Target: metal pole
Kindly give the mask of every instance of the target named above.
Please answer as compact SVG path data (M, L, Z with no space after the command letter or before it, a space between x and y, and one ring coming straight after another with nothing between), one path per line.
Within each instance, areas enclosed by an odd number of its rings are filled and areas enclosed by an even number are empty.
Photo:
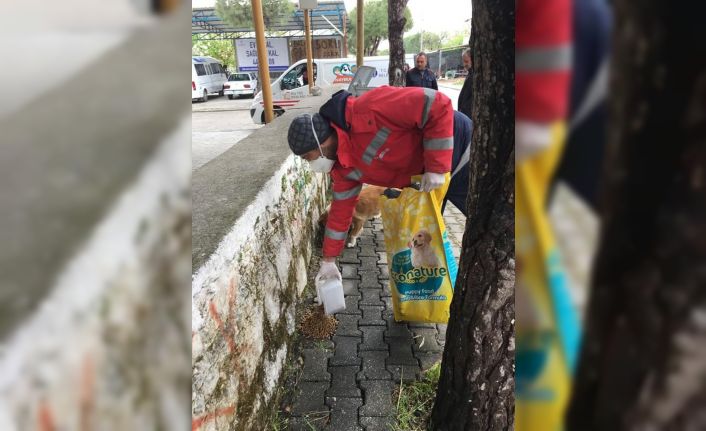
M310 10L305 8L304 12L305 22L305 41L307 61L307 77L308 81L309 93L311 94L313 89L314 83L313 73L312 50L312 44L310 14Z
M357 67L363 66L363 62L364 46L363 48L364 40L364 19L364 0L357 0L357 21L356 34L357 38L356 57L356 63Z
M440 47L439 51L438 62L438 67L437 76L441 77L441 69L442 55L442 51Z
M345 58L348 56L347 39L347 15L343 20L343 37L342 54L341 58Z
M252 0L252 9L255 28L259 75L260 81L262 85L263 99L265 111L265 123L270 123L274 118L270 80L269 68L266 41L264 33L264 23L261 0Z

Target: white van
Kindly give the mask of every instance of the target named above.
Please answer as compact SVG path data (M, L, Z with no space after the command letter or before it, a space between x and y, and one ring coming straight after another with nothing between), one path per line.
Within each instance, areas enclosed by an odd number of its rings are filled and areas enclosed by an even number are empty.
M227 80L225 71L219 61L213 58L204 56L192 56L192 101L197 100L204 102L208 100L208 94L218 93L221 97L224 93L224 85Z
M303 59L293 64L279 77L271 85L272 91L273 107L276 116L281 115L288 108L294 106L303 98L309 96L306 73L307 60ZM315 76L315 84L320 87L331 86L339 86L343 89L348 87L352 80L357 68L355 58L340 58L336 59L313 59ZM370 87L376 87L389 84L388 74L389 56L376 56L374 57L364 57L364 65L375 67L376 73L368 85ZM264 104L261 91L255 97L250 109L250 116L256 124L264 124ZM413 55L409 54L405 58L405 62L414 68Z

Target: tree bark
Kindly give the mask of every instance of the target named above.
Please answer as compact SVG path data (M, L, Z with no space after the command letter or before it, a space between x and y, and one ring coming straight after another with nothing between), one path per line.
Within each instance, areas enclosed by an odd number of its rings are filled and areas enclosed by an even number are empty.
M404 27L406 23L406 19L404 13L408 0L389 0L388 5L388 29L389 51L389 67L388 71L389 81L389 85L401 87L405 85L405 76L403 70L405 62L405 54L403 38Z
M603 226L594 272L583 345L567 422L569 430L706 430L706 189L706 48L694 42L706 38L706 28L692 8L673 4L665 0L647 0L637 4L628 0L617 0L615 4L615 28L609 108L611 121L608 138L601 210Z
M514 217L514 60L515 2L511 0L474 0L472 22L474 62L473 134L470 167L470 185L467 203L469 212L463 240L459 271L451 307L439 384L431 421L434 430L510 430L514 428L514 284L515 280Z

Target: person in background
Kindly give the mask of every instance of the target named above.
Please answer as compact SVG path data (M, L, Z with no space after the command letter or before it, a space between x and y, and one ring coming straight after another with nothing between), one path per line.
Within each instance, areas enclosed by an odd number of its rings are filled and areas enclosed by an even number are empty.
M563 181L593 209L597 210L599 181L604 157L604 149L606 140L607 96L610 46L610 37L613 24L613 16L611 8L605 0L574 0L572 9L573 23L573 45L571 91L569 106L569 130L565 149L555 175L554 181Z
M458 99L458 110L470 118L472 117L472 62L470 48L466 48L462 54L463 67L468 72L466 77Z
M427 66L427 57L425 53L421 52L417 56L415 60L416 67L414 69L410 69L406 74L406 87L419 87L430 88L438 91L438 87L435 75Z
M308 85L308 74L307 65L305 64L302 70L302 81L303 85ZM313 73L314 83L316 82L317 76L317 64L313 62Z

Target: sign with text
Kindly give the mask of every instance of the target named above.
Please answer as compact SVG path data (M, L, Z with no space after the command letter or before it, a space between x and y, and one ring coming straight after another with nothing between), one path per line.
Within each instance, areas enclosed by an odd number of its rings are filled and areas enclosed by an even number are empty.
M266 38L268 64L270 72L285 71L289 66L289 56L287 38ZM258 61L256 39L235 39L234 41L238 65L238 71L243 72L254 71L258 71Z
M321 59L324 58L341 58L341 43L340 38L332 38L312 39L313 58ZM290 43L290 52L291 62L294 63L301 59L306 58L306 51L304 39L295 39L293 38Z

